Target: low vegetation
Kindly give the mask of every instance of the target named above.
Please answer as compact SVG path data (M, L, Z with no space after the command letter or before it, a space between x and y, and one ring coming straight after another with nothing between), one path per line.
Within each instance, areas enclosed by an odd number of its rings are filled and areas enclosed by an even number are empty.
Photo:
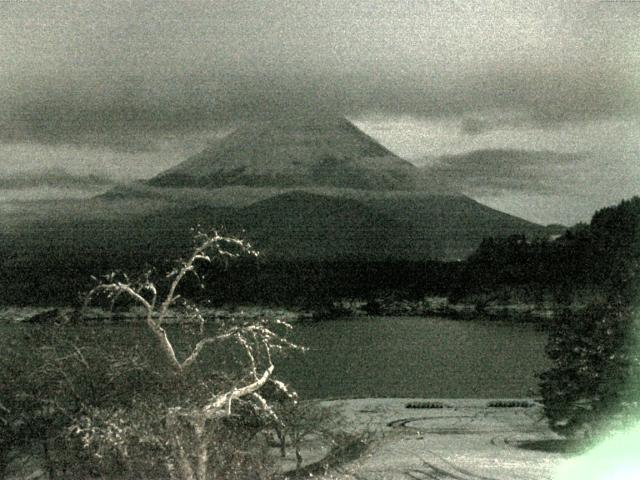
M406 404L406 408L413 409L436 409L449 408L449 406L442 402L438 401L418 401L414 402L410 402Z
M495 401L491 401L487 403L487 407L492 408L532 408L536 404L530 401L514 400L497 400Z

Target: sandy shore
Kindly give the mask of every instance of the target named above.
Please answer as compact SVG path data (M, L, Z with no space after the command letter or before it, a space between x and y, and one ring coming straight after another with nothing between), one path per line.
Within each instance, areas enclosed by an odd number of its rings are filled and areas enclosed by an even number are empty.
M539 404L530 399L518 399L511 404L501 398L502 406L489 406L496 402L489 399L361 399L322 401L321 405L341 414L345 420L344 428L356 432L370 431L371 442L356 459L313 474L313 478L349 480L364 479L371 480L380 479L531 480L552 479L555 468L569 456L556 450L562 439L548 429ZM318 459L327 451L309 444L303 453L308 461Z

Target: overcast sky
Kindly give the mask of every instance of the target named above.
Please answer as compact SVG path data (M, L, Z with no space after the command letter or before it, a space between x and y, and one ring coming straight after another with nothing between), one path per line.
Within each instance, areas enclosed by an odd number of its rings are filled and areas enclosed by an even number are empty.
M156 2L79 2L26 1L0 2L0 176L23 170L63 167L75 174L91 171L120 179L148 177L187 157L240 121L321 110L345 115L396 153L450 175L463 192L508 211L545 223L587 220L593 210L640 191L640 2L618 1L538 2L478 1L260 1ZM475 150L504 150L521 153L491 158L465 155ZM547 157L522 152L549 152Z

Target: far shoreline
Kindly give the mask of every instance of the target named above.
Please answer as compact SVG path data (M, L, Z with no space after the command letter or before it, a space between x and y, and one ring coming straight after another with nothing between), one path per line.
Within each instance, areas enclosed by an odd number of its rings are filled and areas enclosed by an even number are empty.
M330 305L311 308L250 305L224 305L217 307L201 307L206 319L254 318L267 315L277 317L295 325L318 322L355 319L407 317L416 318L426 318L435 317L443 319L477 322L502 322L518 324L533 324L543 327L551 323L568 307L573 311L580 311L585 306L538 305L527 303L497 303L481 306L470 303L452 303L445 299L438 298L435 302L431 299L414 301L406 300L387 302L383 305L376 303L374 308L369 307L373 302L356 301L352 302L336 302ZM137 307L122 308L112 311L98 307L84 309L72 306L51 305L47 306L7 306L0 306L0 323L14 323L37 324L55 323L59 324L84 322L126 323L135 322L144 317L144 313ZM181 313L177 312L167 318L167 323L177 323Z

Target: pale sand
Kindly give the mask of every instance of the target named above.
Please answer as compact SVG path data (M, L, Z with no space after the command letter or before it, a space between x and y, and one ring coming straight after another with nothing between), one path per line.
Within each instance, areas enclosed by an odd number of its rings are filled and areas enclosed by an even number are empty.
M489 399L374 399L326 400L320 404L342 414L345 419L344 428L353 432L368 430L375 433L372 443L356 460L344 463L325 472L315 472L312 478L331 479L442 479L465 480L531 480L552 479L554 470L568 455L527 447L526 442L545 441L562 439L547 428L540 405L530 400L532 407L502 408L488 407ZM320 459L327 449L318 449L319 445L310 445L304 449L305 463ZM446 408L405 408L409 402L441 402ZM290 451L287 462L291 465Z

